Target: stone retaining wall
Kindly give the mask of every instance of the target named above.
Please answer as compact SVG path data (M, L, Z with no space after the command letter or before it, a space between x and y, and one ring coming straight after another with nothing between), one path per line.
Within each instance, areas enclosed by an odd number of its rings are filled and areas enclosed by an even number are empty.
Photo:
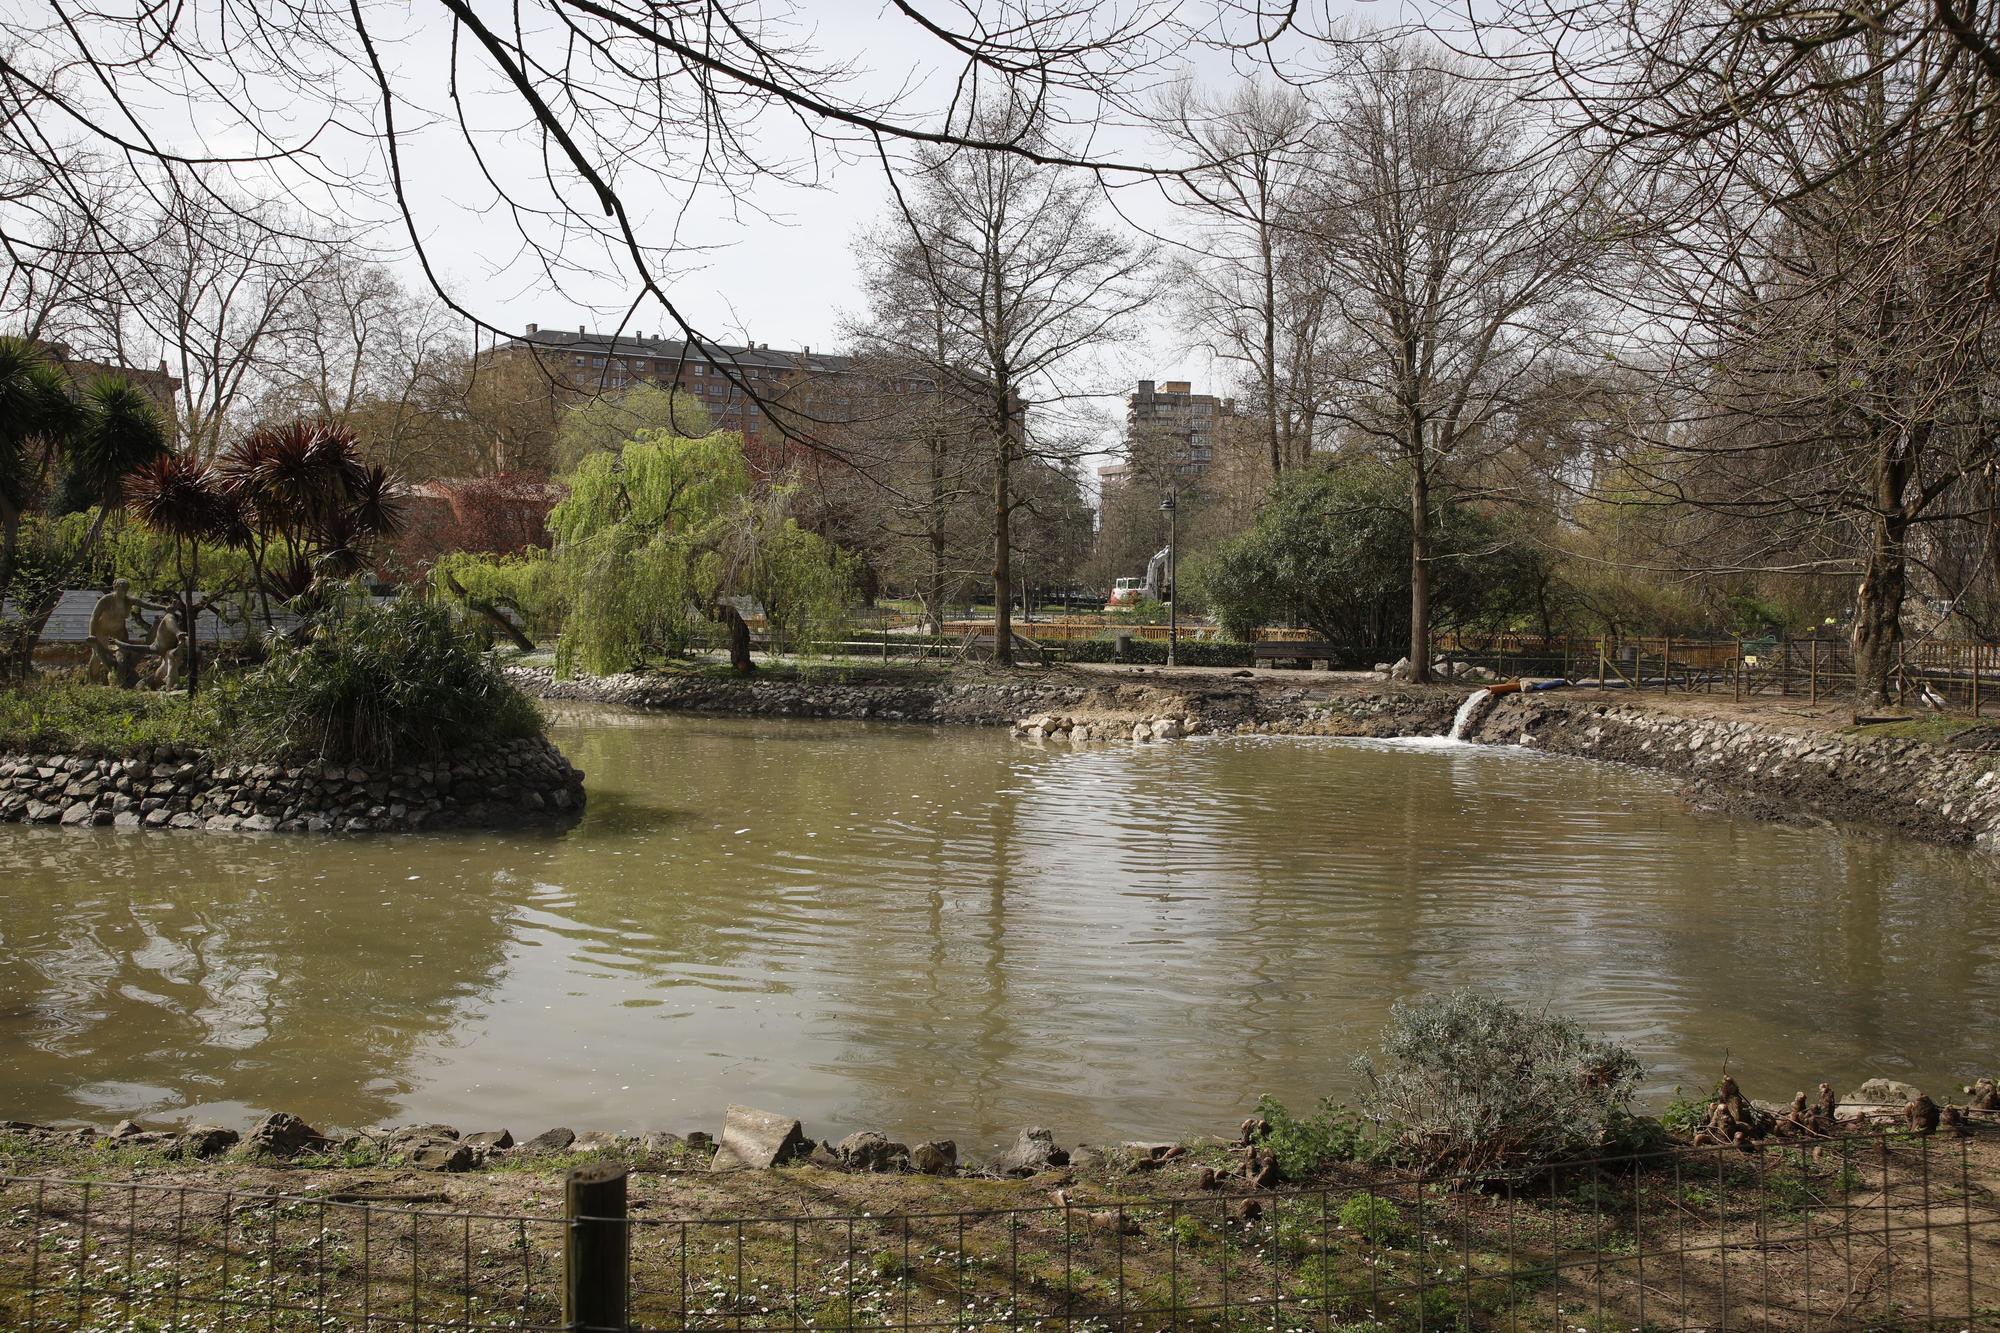
M525 822L567 822L580 814L584 804L583 777L547 739L529 737L467 752L447 763L406 765L387 772L316 763L238 765L182 747L157 747L140 754L117 757L0 753L0 821L124 828L332 832L402 831L456 827L513 827Z

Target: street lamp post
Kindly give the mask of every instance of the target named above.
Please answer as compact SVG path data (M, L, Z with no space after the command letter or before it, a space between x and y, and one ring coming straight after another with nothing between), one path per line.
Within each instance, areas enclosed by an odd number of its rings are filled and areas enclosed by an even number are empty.
M1160 508L1169 514L1169 531L1167 579L1169 594L1169 638L1167 647L1166 664L1169 668L1176 666L1178 592L1176 578L1177 546L1177 507L1175 497L1171 494L1161 501Z

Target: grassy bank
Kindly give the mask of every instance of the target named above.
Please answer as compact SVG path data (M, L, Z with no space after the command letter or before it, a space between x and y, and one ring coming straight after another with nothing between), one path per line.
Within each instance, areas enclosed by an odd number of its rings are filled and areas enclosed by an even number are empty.
M1209 1143L1159 1165L1137 1150L1019 1180L856 1174L811 1166L711 1176L685 1151L637 1157L630 1184L631 1316L638 1327L741 1330L935 1328L1117 1330L1558 1329L1985 1327L2000 1316L2000 1144L1983 1128L1968 1140L1879 1135L1762 1151L1694 1150L1545 1171L1471 1191L1423 1184L1390 1169L1351 1164L1278 1190L1253 1190L1233 1149ZM548 1327L560 1322L565 1170L619 1152L516 1159L477 1173L445 1176L380 1165L183 1164L124 1149L82 1146L11 1156L1 1139L0 1326L101 1332L177 1327L358 1328L379 1326ZM93 1183L52 1185L20 1178L25 1172Z
M444 758L462 749L539 735L542 713L470 640L444 607L404 598L385 609L361 605L327 617L302 641L271 643L258 664L205 670L199 696L86 684L69 672L41 676L0 692L0 750L118 756L161 746L190 747L228 758L275 760L306 758L376 767Z

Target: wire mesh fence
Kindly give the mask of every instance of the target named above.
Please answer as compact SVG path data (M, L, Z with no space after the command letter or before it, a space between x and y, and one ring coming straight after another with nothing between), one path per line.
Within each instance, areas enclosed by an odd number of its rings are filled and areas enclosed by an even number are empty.
M1679 1149L1572 1166L1470 1188L1376 1172L1306 1189L1148 1198L1071 1185L1030 1206L702 1215L667 1207L663 1179L602 1168L624 1206L490 1213L324 1192L288 1194L174 1183L17 1178L0 1181L0 1327L43 1333L239 1329L440 1330L629 1329L765 1333L776 1330L1175 1333L1190 1330L1332 1333L1332 1329L1770 1330L2000 1328L2000 1173L1971 1140L1878 1134L1765 1149Z

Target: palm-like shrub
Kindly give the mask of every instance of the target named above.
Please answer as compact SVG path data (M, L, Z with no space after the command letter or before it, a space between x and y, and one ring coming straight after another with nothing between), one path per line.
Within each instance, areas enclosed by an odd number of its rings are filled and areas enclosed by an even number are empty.
M302 641L277 645L263 663L245 678L235 702L239 728L248 749L269 757L306 757L378 767L446 759L464 747L540 733L541 713L472 643L443 605L406 596L385 607L340 598Z
M200 552L204 542L240 543L245 535L240 505L219 483L212 469L191 454L168 453L137 470L127 482L128 504L143 525L173 542L177 584L180 591L180 620L186 633L187 681L191 693L199 686L199 662L195 594L199 581Z
M253 432L229 448L218 461L221 487L241 509L244 536L261 594L286 602L306 596L320 580L344 580L366 569L371 545L400 531L401 515L391 476L383 467L367 464L354 431L336 423L302 420Z

